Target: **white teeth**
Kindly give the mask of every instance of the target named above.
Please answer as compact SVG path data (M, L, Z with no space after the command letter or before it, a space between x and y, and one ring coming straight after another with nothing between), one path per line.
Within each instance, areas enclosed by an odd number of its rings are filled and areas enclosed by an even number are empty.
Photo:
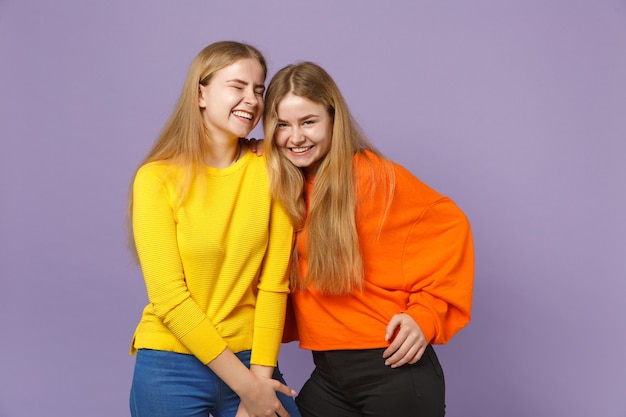
M240 111L235 111L232 113L236 116L244 118L250 120L252 120L252 115L248 113Z
M291 148L291 151L295 153L302 153L312 148L312 146L308 146L310 147L303 147Z

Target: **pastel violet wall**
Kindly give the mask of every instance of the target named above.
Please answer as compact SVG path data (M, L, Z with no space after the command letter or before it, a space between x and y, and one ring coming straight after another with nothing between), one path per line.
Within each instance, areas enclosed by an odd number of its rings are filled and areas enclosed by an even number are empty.
M337 80L358 121L383 152L459 203L472 221L476 248L476 283L472 323L447 345L437 347L448 379L447 415L454 417L626 416L626 219L626 3L622 0L437 1L417 0L303 2L284 0L223 2L146 0L93 2L74 0L1 0L0 5L0 313L0 417L125 416L133 360L128 354L130 337L146 299L140 271L132 265L125 244L124 209L130 177L171 111L191 59L205 44L226 38L255 43L268 57L271 73L294 60L313 60L325 66ZM298 389L312 368L308 354L290 343L282 351L281 364L289 382Z

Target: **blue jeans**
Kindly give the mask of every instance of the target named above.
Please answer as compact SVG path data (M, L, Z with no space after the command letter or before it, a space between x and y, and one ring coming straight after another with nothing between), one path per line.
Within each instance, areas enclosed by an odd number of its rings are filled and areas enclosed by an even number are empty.
M137 354L130 396L131 417L207 417L211 415L215 417L232 417L236 414L240 401L239 397L207 366L201 363L195 356L159 350L140 349ZM291 417L300 417L294 399L281 393L276 394ZM248 368L250 365L250 351L244 351L235 354ZM285 383L277 367L272 378Z

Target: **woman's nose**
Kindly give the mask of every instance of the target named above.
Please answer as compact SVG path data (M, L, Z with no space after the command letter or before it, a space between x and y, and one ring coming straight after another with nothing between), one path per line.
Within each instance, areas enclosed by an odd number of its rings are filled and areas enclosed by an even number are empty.
M294 127L293 131L292 132L292 137L291 139L292 143L297 144L303 143L306 139L306 138L303 131L298 127Z
M246 89L246 94L244 98L245 103L250 105L254 105L258 104L259 101L259 97L253 89Z

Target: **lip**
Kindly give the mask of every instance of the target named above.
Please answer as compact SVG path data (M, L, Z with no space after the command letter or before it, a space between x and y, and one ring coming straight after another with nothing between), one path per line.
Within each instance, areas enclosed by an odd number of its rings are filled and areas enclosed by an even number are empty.
M306 146L290 147L288 148L291 153L295 155L304 155L310 152L314 147L314 145L308 145L310 146Z
M255 115L254 113L244 110L233 110L232 112L233 116L234 116L239 120L246 123L251 123L254 121ZM246 115L250 117L246 117L246 116Z

